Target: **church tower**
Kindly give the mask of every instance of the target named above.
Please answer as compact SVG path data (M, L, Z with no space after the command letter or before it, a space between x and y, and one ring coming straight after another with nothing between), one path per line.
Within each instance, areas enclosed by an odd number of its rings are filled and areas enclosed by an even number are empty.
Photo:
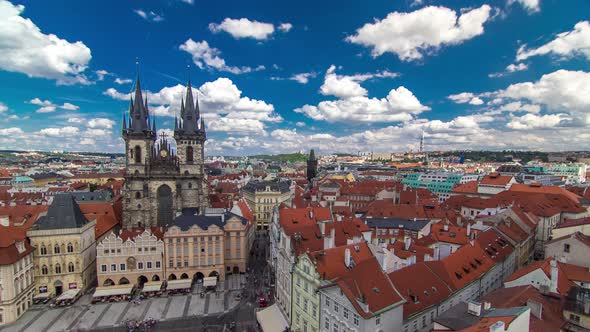
M315 154L314 149L311 149L310 152L307 162L307 180L311 182L313 178L317 177L317 170L318 162L315 156Z
M198 211L203 212L208 203L207 186L204 175L204 146L206 139L206 134L204 121L201 115L198 100L198 94L195 102L193 94L191 83L189 78L187 85L185 101L181 100L180 118L175 118L174 138L177 144L177 151L180 170L179 181L183 189L182 196L183 205L197 204Z
M191 209L195 213L203 213L208 204L208 197L203 164L205 133L204 122L200 117L198 107L194 102L189 81L185 102L181 99L181 119L175 119L175 137L177 144L176 152L165 133L157 134L155 120L150 117L147 98L143 99L140 83L138 77L134 95L130 102L129 115L124 117L122 135L125 142L126 167L123 208L123 227L128 228L137 227L164 226L171 223L175 216L185 209Z

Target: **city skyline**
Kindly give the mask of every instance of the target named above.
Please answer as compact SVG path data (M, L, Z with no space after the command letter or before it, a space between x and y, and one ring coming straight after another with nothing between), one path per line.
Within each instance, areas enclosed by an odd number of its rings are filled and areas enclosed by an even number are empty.
M109 2L102 4L72 3L65 7L36 2L0 0L0 38L8 42L0 45L0 80L10 83L0 85L0 113L4 115L0 130L0 149L123 152L122 119L138 74L158 128L170 137L189 75L204 117L208 136L206 155L248 155L260 153L290 153L313 147L321 152L357 152L364 147L376 152L418 151L423 133L425 150L496 150L525 149L546 151L583 150L590 133L590 24L583 15L590 4L581 0L569 2L524 0L460 2L414 0L335 7L336 2L284 4L279 8L266 1L253 6L236 2L222 8L187 0L132 4Z

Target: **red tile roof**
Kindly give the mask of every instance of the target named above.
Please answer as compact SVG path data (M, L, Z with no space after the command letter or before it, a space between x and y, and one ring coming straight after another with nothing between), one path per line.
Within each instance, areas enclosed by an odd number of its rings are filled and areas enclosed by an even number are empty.
M584 217L586 218L572 219L568 219L559 224L555 227L553 228L563 228L572 227L590 224L590 217Z
M456 193L460 193L473 194L477 193L478 186L479 182L477 181L470 181L463 184L457 184L451 191L451 192Z
M439 261L429 261L424 263L455 291L461 289L479 278L496 264L485 252L480 245L473 245L469 244L461 247L454 253Z
M590 236L585 235L581 232L578 231L571 234L566 235L558 238L556 238L546 243L547 244L557 242L568 238L572 238L577 240L583 245L590 247Z
M541 294L537 289L530 285L522 286L507 288L500 288L493 291L484 296L481 300L483 302L490 302L493 308L509 308L513 307L526 306L528 300L532 300L542 305L542 309L541 320L531 313L529 331L534 332L559 331L561 327L565 322L562 313L563 297L554 294L548 295Z
M406 259L412 256L415 256L418 263L424 261L425 255L430 255L430 257L434 257L434 249L424 246L417 244L413 241L411 242L408 250L405 249L405 242L400 240L388 245L387 248L389 250L393 250L394 255L402 259Z
M84 202L79 204L80 208L82 212L88 220L92 220L96 219L95 234L95 238L99 238L107 232L112 230L119 225L121 221L116 214L115 209L113 203L108 202L92 203L88 203Z
M559 195L564 196L576 203L579 203L580 196L576 195L576 194L561 187L555 186L546 186L531 184L530 185L526 184L513 184L510 189L510 191L518 192L531 193L537 193Z
M395 205L389 200L380 200L372 202L368 205L367 210L366 217L379 218L385 218L390 217L390 218L413 219L413 218L426 219L427 217L424 206L420 205L411 205L409 204Z
M508 183L514 179L513 176L504 176L494 172L487 175L481 180L480 184L490 186L494 186L505 187Z
M0 207L0 216L8 217L8 226L0 226L0 265L6 265L14 263L34 250L31 246L26 236L26 231L32 226L39 215L47 211L48 206L13 206L11 207ZM23 242L25 249L23 252L19 253L15 243Z
M404 320L415 314L440 303L447 299L454 291L428 267L427 264L420 262L390 273L389 276L392 282L407 302L404 304L403 313ZM416 282L417 276L420 278L420 282Z
M574 265L558 262L557 261L558 275L558 280L557 291L563 295L567 295L570 287L574 286L573 280L580 280L581 279L590 280L590 273L587 268L578 267ZM549 279L551 275L551 268L550 263L553 258L550 257L544 260L531 263L527 266L520 269L503 281L505 282L509 282L517 280L530 273L539 269L544 272ZM578 279L570 279L570 275L574 277ZM566 273L566 268L569 273Z
M431 231L430 236L437 242L442 242L463 245L469 243L469 238L467 235L467 228L449 225L440 223L436 224L431 224ZM445 225L448 228L445 232Z
M330 273L333 278L330 279L331 283L321 287L324 288L338 286L342 291L359 314L365 318L369 318L375 315L376 313L398 304L402 304L404 300L394 287L387 276L381 269L381 267L377 260L371 253L366 243L363 242L356 245L351 245L340 248L334 248L335 251L342 254L337 255L340 259L336 257L324 260L326 266L318 267L318 271L321 275ZM344 267L344 249L349 248L351 252L351 256L356 255L356 247L359 250L358 255L366 259L359 258L359 263L355 260L353 266L349 268ZM359 303L359 301L368 305L367 312Z

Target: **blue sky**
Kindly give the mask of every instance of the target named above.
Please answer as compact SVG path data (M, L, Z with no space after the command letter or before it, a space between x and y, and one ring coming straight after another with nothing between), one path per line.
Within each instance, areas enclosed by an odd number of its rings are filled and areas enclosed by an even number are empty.
M586 149L590 136L590 3L586 0L520 0L474 1L414 0L364 1L302 1L292 2L260 1L230 1L221 6L196 0L138 1L0 1L0 114L0 148L119 152L124 149L119 130L136 74L136 58L140 58L139 73L160 129L171 129L190 70L191 82L200 99L209 137L205 150L208 155L294 152L314 147L322 152L403 151L417 148L420 135L425 132L427 149L526 149L559 150Z

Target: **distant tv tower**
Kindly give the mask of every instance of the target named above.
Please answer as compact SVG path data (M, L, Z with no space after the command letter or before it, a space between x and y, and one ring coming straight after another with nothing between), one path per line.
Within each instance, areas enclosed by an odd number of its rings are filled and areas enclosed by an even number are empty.
M422 133L420 141L419 151L420 153L424 152L424 144L425 134L423 129L422 132Z

